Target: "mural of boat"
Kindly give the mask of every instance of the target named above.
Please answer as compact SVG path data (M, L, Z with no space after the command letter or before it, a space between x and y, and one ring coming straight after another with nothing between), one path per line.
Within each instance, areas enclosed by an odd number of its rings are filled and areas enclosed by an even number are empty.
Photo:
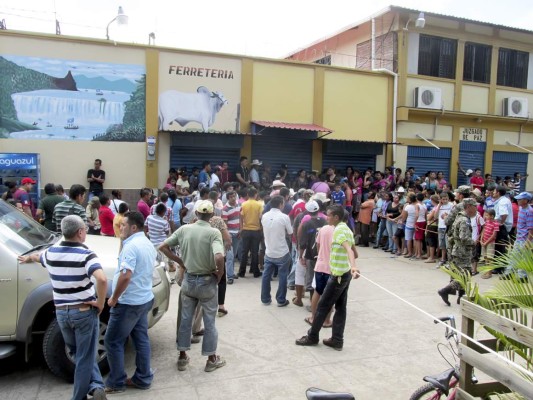
M103 95L103 91L99 89L96 89L96 95Z
M79 127L78 125L74 125L74 118L69 118L67 121L67 125L63 127L65 128L63 129L79 129Z

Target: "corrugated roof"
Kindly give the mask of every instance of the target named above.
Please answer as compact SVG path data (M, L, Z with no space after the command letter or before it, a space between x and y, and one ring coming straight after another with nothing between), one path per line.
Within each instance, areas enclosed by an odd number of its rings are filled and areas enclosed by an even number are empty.
M315 124L295 123L280 122L270 121L259 121L255 120L251 123L267 128L289 129L296 130L307 131L322 132L326 132L330 133L334 131L332 130Z
M533 34L533 31L509 26L491 23L487 22L449 15L436 13L390 5L387 7L356 22L342 28L323 38L315 40L306 46L293 51L282 58L287 59L303 50L328 40L360 25L368 22L383 15L394 11L412 13L418 13L423 12L426 17L429 16L440 18L446 18L464 22L473 23L492 27L499 28L522 33Z
M162 132L167 132L173 134L195 133L197 133L207 135L213 134L214 135L242 135L246 136L255 135L260 135L258 134L244 132L226 131L218 131L214 132L210 131L208 132L204 132L201 130L187 129L189 130L179 130L173 131L175 130L159 131Z

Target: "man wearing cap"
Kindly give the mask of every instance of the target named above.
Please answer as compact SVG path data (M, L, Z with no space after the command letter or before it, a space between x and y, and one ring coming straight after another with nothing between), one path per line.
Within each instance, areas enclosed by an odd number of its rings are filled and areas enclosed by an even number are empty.
M260 189L260 178L258 170L259 168L262 164L263 163L256 159L254 159L251 164L250 172L249 174L251 186L252 184L256 189Z
M181 313L177 335L177 348L180 353L178 360L178 371L186 371L190 359L186 352L191 348L192 326L196 307L199 303L203 310L204 330L204 336L202 344L202 355L208 357L205 368L205 372L211 372L225 365L225 360L216 355L218 334L215 324L218 306L217 286L224 273L224 246L221 233L218 229L212 228L209 222L214 212L213 202L207 200L201 200L195 205L196 215L198 219L195 223L183 226L173 233L159 248L165 255L174 261L185 265L186 271L180 293L182 302ZM179 245L181 250L181 258L174 254L170 249Z
M18 208L22 209L22 211L30 217L33 218L35 212L34 205L29 194L31 191L36 181L31 178L27 177L22 179L20 187L13 193L13 198Z
M399 186L401 187L398 187L395 193L397 194L399 199L399 203L403 205L406 203L405 193L405 189L403 186Z
M270 305L272 301L271 296L271 280L274 270L278 270L279 280L278 289L276 295L276 299L278 307L284 307L290 303L286 298L287 288L287 277L291 259L287 240L287 236L292 234L293 231L289 217L281 211L285 202L283 196L274 196L270 202L271 209L262 216L261 223L263 227L263 231L265 243L265 249L264 270L262 279L261 296L261 302L265 305Z
M471 273L471 264L473 252L476 243L472 237L472 231L471 220L477 213L477 204L475 200L470 198L466 198L461 202L462 208L455 214L453 224L448 233L452 238L454 245L451 254L453 258L454 265L465 273ZM458 290L457 302L459 305L460 299L465 292L458 281L452 279L450 283L445 287L439 290L438 293L446 304L450 307L450 303L448 300L448 296Z
M453 248L454 244L453 235L451 231L451 227L452 227L458 214L462 211L464 211L464 205L462 204L463 200L470 197L470 186L463 185L455 189L455 199L457 204L450 210L449 214L444 213L443 216L446 225L448 242L447 245L447 251L450 256L453 256Z
M527 279L527 274L525 270L515 268L516 258L520 257L520 253L522 249L527 248L531 251L531 243L533 243L533 207L529 204L533 197L529 192L523 192L514 197L520 207L518 215L516 239L514 243L512 251L510 255L510 264L506 269L500 279L508 279L515 271L518 279Z

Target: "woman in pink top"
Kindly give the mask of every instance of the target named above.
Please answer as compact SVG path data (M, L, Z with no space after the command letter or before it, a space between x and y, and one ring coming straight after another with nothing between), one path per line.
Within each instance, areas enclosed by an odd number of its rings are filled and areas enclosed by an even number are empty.
M317 306L324 289L330 276L330 268L329 264L331 247L333 239L333 232L336 226L326 225L318 230L316 241L318 254L315 266L315 290L311 302L311 315L304 320L309 324L312 325L314 316L316 312ZM330 311L324 323L323 327L332 327L331 315Z

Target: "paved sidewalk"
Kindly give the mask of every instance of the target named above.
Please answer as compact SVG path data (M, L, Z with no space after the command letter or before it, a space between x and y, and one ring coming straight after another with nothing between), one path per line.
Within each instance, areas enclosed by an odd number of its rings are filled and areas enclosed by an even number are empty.
M219 333L219 354L226 359L228 365L211 373L203 372L206 358L201 356L201 344L194 344L190 352L191 362L186 372L178 372L176 367L175 324L179 287L172 285L172 305L168 313L150 332L153 365L155 376L152 388L148 391L129 389L123 394L108 396L117 399L230 399L305 399L305 390L312 386L332 390L352 392L358 400L393 399L407 399L414 390L425 383L421 380L424 375L439 373L448 367L437 351L436 344L444 339L444 328L433 324L432 320L376 287L362 278L351 283L344 348L340 353L321 344L315 347L298 347L293 342L306 333L308 326L303 320L308 314L304 309L291 305L281 308L274 305L266 307L260 303L260 279L247 276L228 286L226 304L229 314L216 320ZM359 248L358 265L364 275L435 316L459 315L459 307L455 303L455 297L451 297L452 307L447 307L435 292L448 282L448 276L435 268L436 264L426 264L401 258L391 258L390 254L368 248ZM0 360L1 399L70 399L71 386L56 378L43 365L25 365L18 359ZM127 371L133 373L134 353L130 348L127 353ZM482 280L476 277L483 289L490 287L492 280ZM331 329L323 329L321 338L329 337ZM273 294L277 287L277 280L272 285Z

